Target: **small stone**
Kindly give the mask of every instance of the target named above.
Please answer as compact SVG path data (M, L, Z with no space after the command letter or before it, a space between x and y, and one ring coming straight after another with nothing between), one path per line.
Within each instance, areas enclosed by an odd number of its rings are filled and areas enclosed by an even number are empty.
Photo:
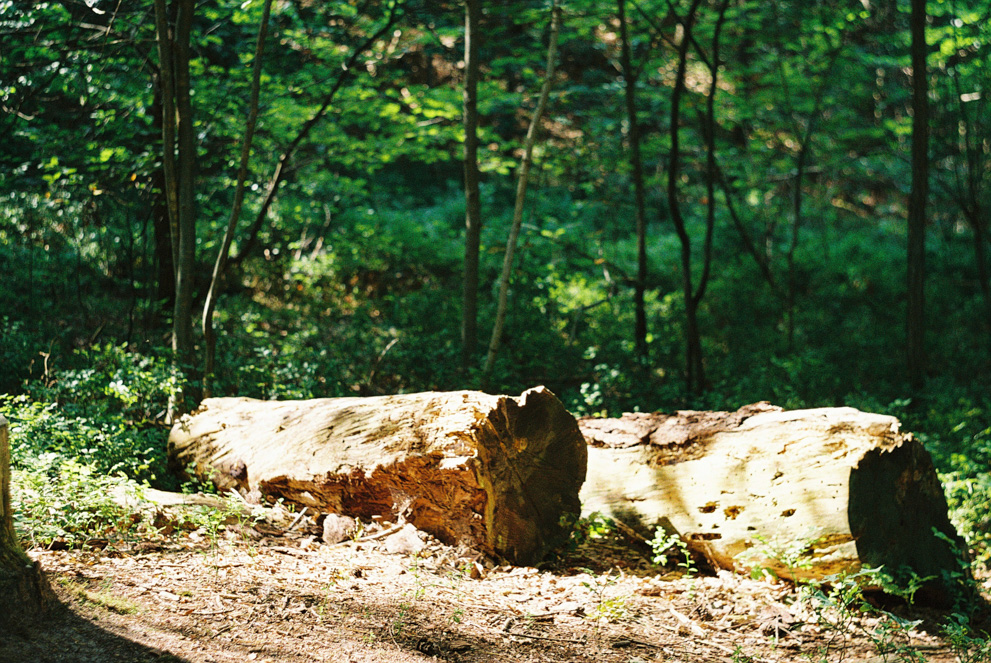
M322 540L327 544L336 544L346 540L354 535L357 530L357 523L355 519L337 514L327 514L323 522L323 531Z
M423 550L426 545L419 535L419 531L411 524L406 524L403 528L386 538L384 541L385 548L387 552L395 554L414 554Z

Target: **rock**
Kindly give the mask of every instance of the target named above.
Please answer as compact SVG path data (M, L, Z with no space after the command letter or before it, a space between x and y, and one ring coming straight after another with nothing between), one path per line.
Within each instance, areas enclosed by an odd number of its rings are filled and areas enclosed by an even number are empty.
M415 554L421 551L426 547L426 543L421 539L419 531L412 524L407 524L398 531L386 538L384 542L386 551L393 554Z
M327 514L323 522L323 532L322 539L325 544L336 544L351 538L358 531L358 526L357 521L353 518L333 513Z

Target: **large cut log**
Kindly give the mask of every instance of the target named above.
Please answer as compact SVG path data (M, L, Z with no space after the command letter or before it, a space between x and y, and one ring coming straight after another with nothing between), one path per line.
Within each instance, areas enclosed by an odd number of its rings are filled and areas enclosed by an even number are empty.
M566 540L580 510L578 493L586 471L586 445L575 420L551 392L540 386L516 398L471 392L427 393L361 398L343 398L277 402L238 398L207 398L198 410L175 425L169 439L170 457L188 472L223 489L257 490L268 497L362 518L403 515L417 527L448 543L464 543L513 563L532 564Z
M787 411L761 402L733 412L679 412L675 415L632 413L617 419L582 419L579 424L589 443L588 477L581 493L584 513L601 512L650 537L658 526L679 534L692 550L718 568L742 570L760 566L788 578L821 578L838 572L882 565L894 573L906 566L924 578L959 569L959 553L932 529L959 543L959 539L947 516L947 504L929 454L893 417L866 413L848 407Z

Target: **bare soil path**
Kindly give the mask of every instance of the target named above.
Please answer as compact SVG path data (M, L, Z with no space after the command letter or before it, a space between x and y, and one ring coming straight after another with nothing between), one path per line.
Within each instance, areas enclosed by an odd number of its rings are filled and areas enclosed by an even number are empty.
M544 569L491 567L467 552L431 541L416 555L387 552L386 537L371 538L378 525L367 525L365 539L327 546L308 533L265 532L249 527L233 527L212 538L198 534L156 542L138 541L98 551L35 551L66 609L36 631L0 635L0 663L40 662L83 663L111 661L270 662L542 662L597 661L623 663L658 661L902 661L895 649L880 652L869 637L881 624L872 616L860 617L842 632L827 628L790 585L725 574L688 577L652 566L642 552L614 536L592 540ZM910 637L889 637L888 647L908 647L935 663L958 660L947 643L934 634L938 614L917 609L909 616L925 621Z

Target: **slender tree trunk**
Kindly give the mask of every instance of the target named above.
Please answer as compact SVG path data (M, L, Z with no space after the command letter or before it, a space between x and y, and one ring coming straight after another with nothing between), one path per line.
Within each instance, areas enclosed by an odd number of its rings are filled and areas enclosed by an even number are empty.
M752 257L764 280L774 292L778 293L779 289L770 265L766 255L760 251L750 232L740 217L733 200L733 194L724 173L717 163L716 167L717 177L724 196L731 219L748 254Z
M800 123L796 118L794 130L799 145L796 162L792 203L793 213L790 242L786 252L787 290L784 294L785 298L785 313L787 328L787 346L789 353L794 349L795 313L798 290L795 257L799 244L801 228L804 222L803 207L803 187L812 148L812 138L816 129L825 92L832 79L833 68L843 48L842 39L831 51L826 68L823 70L822 81L814 94L813 110L808 116L806 126L802 128ZM785 102L790 114L795 114L790 101L791 93L788 83L788 78L782 62L780 73Z
M631 63L630 45L626 12L626 0L617 0L617 10L621 41L621 65L624 81L626 110L629 129L630 160L633 178L637 248L637 272L634 295L635 319L634 337L637 356L641 366L646 366L649 359L649 350L647 342L647 326L645 306L645 297L647 274L646 231L646 214L645 191L636 96L637 75Z
M718 76L720 57L720 37L729 0L724 0L719 7L713 34L710 64L710 84L706 100L705 127L703 133L706 144L706 182L707 200L706 231L703 247L703 268L698 287L694 294L695 306L698 307L705 295L711 272L716 203L715 198L715 185L718 178L718 170L716 162L716 152L715 131L716 127L715 102L718 86Z
M465 80L463 96L464 146L464 179L466 206L466 230L463 289L462 348L462 368L466 373L472 364L477 346L477 299L479 275L481 224L481 208L479 188L478 152L478 136L477 86L479 75L478 49L481 0L465 0L466 12L465 35Z
M540 122L546 108L555 68L557 44L561 20L561 9L556 0L552 0L550 33L545 70L545 79L540 91L537 106L533 113L524 144L524 152L520 166L513 218L505 253L499 288L497 312L483 373L489 374L492 370L501 340L507 307L508 294L513 258L522 221L526 193L532 161L532 155Z
M797 279L794 258L799 244L800 228L803 220L802 216L803 202L803 183L808 151L808 143L803 141L799 149L796 166L796 172L794 180L792 233L786 256L788 279L788 289L786 295L787 327L787 348L790 353L794 348L795 312L795 306L797 294Z
M156 297L160 302L164 302L166 307L174 306L175 288L175 267L173 261L171 235L168 204L166 198L164 169L158 168L152 174L153 201L151 201L156 277ZM156 306L156 312L161 311Z
M178 262L178 243L179 231L178 192L175 150L176 140L175 75L174 68L174 46L168 8L165 0L155 0L154 4L159 61L159 77L161 104L161 126L163 141L163 160L162 169L165 197L171 241L172 263L174 270ZM171 276L175 281L175 273Z
M178 0L173 4L175 20L173 27L171 13L164 0L155 0L156 29L160 62L160 78L162 98L163 167L168 211L170 222L173 264L175 271L175 297L173 309L173 324L172 345L175 368L181 377L192 366L194 351L192 317L193 272L195 267L195 173L196 151L190 89L190 37L195 4L194 0ZM185 406L185 394L181 389L169 404L169 417L181 414Z
M991 274L989 270L987 254L988 236L987 227L983 212L976 200L973 211L966 216L970 219L973 236L973 246L975 254L975 263L977 268L979 283L985 306L986 320L991 330Z
M166 309L174 306L175 286L175 269L172 250L170 211L166 178L166 170L164 165L152 171L152 197L151 201L154 243L154 256L156 285L155 296L160 302L165 302ZM164 119L162 75L160 71L153 79L154 95L150 113L153 123L159 134L164 136ZM156 306L156 314L161 312Z
M961 100L963 93L959 77L955 76L951 78L953 85L953 97L958 100L958 108L964 128L959 148L964 154L966 166L966 183L960 181L959 171L956 171L958 203L972 229L973 248L980 287L985 307L985 319L991 331L991 275L989 271L987 253L988 227L984 211L985 207L981 200L979 182L985 169L986 160L982 156L980 131L976 131L968 107L968 103Z
M174 56L178 153L177 158L179 228L176 270L176 293L173 324L173 350L180 370L187 374L194 364L193 317L192 305L195 267L196 229L195 191L196 149L191 98L190 63L190 37L196 0L180 0L178 6ZM177 400L179 414L185 409L184 397Z
M203 393L205 398L211 396L212 380L214 372L216 341L213 324L213 317L218 289L224 277L230 248L242 208L252 142L257 122L262 58L264 53L264 45L271 8L272 0L265 0L261 22L259 26L253 64L253 73L247 118L238 171L234 198L222 245L217 257L204 306L202 321L202 329L204 337L204 360Z
M683 31L682 40L678 47L678 65L674 89L672 93L670 128L671 155L668 171L667 192L669 211L681 245L681 263L683 294L686 313L686 386L689 394L696 394L704 388L705 381L700 334L697 319L697 303L695 299L692 275L691 243L681 211L678 195L678 183L680 175L680 112L687 68L687 56L694 17L701 0L693 0L692 6L682 22Z
M924 386L925 364L925 347L924 343L925 317L924 289L925 283L925 235L929 164L928 159L928 83L926 42L925 38L926 0L911 0L911 56L913 76L912 180L908 216L907 287L907 370L910 386L917 392Z

